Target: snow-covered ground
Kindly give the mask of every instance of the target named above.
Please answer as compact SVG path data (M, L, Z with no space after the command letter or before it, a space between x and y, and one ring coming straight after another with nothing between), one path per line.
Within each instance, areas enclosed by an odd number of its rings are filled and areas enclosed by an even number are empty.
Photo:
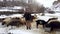
M4 15L1 15L0 18L6 18L8 16Z
M31 30L27 30L25 25L18 28L15 28L11 29L11 26L7 27L1 25L1 22L0 25L0 34L9 34L7 33L16 34L60 34L60 32L58 32L56 31L51 33L45 32L41 25L40 25L38 29L36 27L36 23L34 22L31 24L32 26Z
M46 13L45 16L48 16L58 18L59 21L60 19L60 13L50 14Z
M15 28L11 29L11 26L7 27L1 25L1 22L0 25L0 34L6 34L10 33L15 34L41 34L43 31L44 33L43 28L38 28L37 30L36 25L35 23L32 23L32 29L31 30L27 30L26 27L27 26L22 26L18 28Z
M11 18L16 17L23 17L23 14L13 14L8 16L4 15L0 15L0 18L4 18L11 17Z

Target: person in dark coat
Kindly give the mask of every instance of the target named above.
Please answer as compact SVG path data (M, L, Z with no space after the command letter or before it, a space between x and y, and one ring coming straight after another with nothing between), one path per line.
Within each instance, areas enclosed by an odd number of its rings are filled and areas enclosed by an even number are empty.
M32 17L30 12L25 12L24 16L26 21L26 25L27 29L31 29L31 25Z

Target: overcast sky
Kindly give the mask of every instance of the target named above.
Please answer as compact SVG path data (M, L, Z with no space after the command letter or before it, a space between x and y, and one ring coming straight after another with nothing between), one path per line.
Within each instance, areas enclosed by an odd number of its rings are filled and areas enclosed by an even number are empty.
M51 7L53 2L58 0L36 0L36 2L37 2L44 5L46 7Z

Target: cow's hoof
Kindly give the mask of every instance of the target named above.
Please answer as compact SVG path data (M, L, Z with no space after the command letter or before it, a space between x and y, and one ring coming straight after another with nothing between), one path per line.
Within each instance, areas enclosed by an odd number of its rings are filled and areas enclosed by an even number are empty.
M45 27L44 30L45 28L45 32L51 32L52 31L50 27L49 28Z

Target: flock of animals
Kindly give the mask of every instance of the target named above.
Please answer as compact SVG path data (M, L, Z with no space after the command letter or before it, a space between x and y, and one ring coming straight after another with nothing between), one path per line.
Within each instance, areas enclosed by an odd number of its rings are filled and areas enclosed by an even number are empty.
M14 26L18 27L22 25L26 25L26 21L24 17L12 17L14 18L9 17L1 20L4 20L2 21L2 25L6 25L7 27L10 26ZM36 19L33 15L32 17L32 22L34 18L35 19Z
M45 21L40 19L35 21L36 23L36 28L38 28L38 25L42 25L44 29L46 27L47 28L51 28L50 31L53 31L53 29L59 29L60 27L60 21L56 20L59 18L51 18L47 21ZM21 18L17 17L13 18L10 17L8 18L3 19L2 24L2 25L6 25L7 27L10 26L14 26L18 27L22 25L26 25L26 22L24 18L23 17ZM37 18L33 16L32 18L33 20L36 19L37 19Z
M6 18L2 21L2 25L6 25L7 27L11 25L11 26L15 26L19 27L21 25L25 25L25 23L26 23L24 18L14 17L16 18L12 18L8 17L10 18Z

